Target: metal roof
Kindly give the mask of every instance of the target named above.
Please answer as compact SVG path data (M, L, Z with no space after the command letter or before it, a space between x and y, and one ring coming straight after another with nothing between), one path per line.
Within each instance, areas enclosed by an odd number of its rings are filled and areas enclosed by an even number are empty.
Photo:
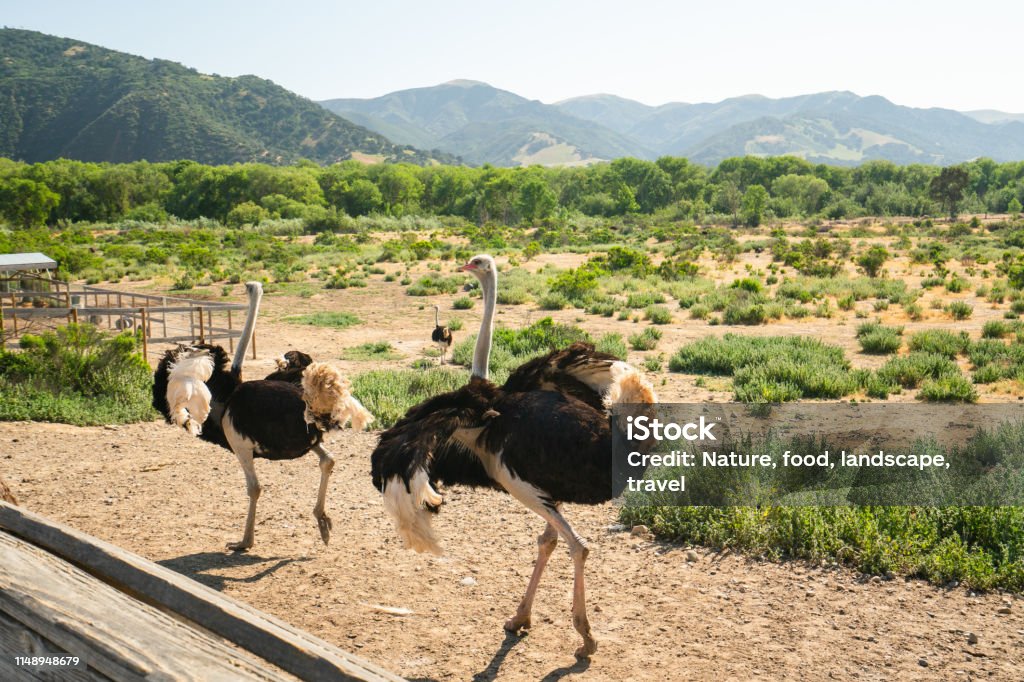
M36 252L29 253L0 254L0 273L36 270L49 270L57 268L57 262L42 253Z

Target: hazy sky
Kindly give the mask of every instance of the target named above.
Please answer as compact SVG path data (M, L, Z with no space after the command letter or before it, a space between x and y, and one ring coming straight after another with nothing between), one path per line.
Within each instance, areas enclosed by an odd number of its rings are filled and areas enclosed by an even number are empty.
M1024 111L1024 91L1019 82L1024 57L1024 1L819 0L705 0L701 2L509 0L500 3L477 0L396 2L392 0L260 2L174 1L95 2L42 0L0 0L0 24L79 39L136 55L174 60L203 72L231 76L253 73L310 98L373 97L404 88L427 86L457 78L476 79L545 102L603 91L648 103L714 101L751 92L776 97L830 90L850 90L862 95L879 94L906 106Z

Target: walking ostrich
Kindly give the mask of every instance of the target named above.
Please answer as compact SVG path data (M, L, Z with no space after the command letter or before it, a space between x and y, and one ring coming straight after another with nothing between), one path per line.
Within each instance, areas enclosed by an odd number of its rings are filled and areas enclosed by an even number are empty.
M321 476L314 513L323 541L328 543L332 524L325 511L326 489L334 463L333 457L322 445L323 433L351 421L353 428L363 429L373 418L350 393L350 383L335 368L323 363L304 364L309 357L296 351L286 364L304 365L297 379L291 374L283 380L241 381L241 363L252 337L262 289L259 283L248 283L249 309L233 362L228 366L226 353L222 347L208 344L181 347L166 353L155 373L153 404L168 420L182 426L191 433L232 451L237 457L245 475L249 505L242 541L227 544L228 549L242 552L253 545L256 502L261 490L255 471L254 458L295 459L312 450L318 454Z
M432 333L432 340L438 347L441 352L441 357L440 364L444 364L445 355L447 351L452 345L453 339L451 330L446 326L442 326L439 321L439 307L434 304L435 316L435 327Z
M474 354L470 383L461 389L431 398L410 409L402 419L382 434L372 457L373 483L382 494L384 506L406 544L416 551L442 552L430 526L431 512L437 512L443 499L436 489L438 483L490 487L505 491L548 522L538 541L538 557L525 593L514 616L504 624L507 631L530 628L533 602L542 573L560 535L567 544L574 564L573 623L584 642L575 655L588 658L597 648L586 614L584 568L589 551L585 540L578 535L561 513L562 503L600 504L622 493L624 481L613 481L610 408L617 404L656 403L652 386L631 366L582 342L535 359L517 368L501 387L487 380L498 274L491 256L475 256L462 268L480 279L485 306Z

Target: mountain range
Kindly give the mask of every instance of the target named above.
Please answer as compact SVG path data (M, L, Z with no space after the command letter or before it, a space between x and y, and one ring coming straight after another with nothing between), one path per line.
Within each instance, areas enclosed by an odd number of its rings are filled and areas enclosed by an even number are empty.
M947 165L983 156L999 161L1024 160L1024 115L989 110L965 111L903 107L878 96L861 97L850 92L828 92L778 99L749 95L715 103L647 105L612 95L592 95L546 104L477 81L461 80L391 93L374 99L333 99L316 103L258 76L224 77L202 73L177 63L134 56L76 40L16 29L0 29L0 156L31 162L64 157L90 161L158 161L188 159L213 164L253 161L288 164L304 158L323 164L344 160L521 165L579 165L626 156L653 159L666 154L712 165L730 156L791 154L822 163L855 164L872 159Z
M476 81L454 81L436 86L399 91L373 99L336 99L320 102L326 108L399 142L439 148L473 162L499 165L585 163L627 155L651 159L663 155L682 156L711 165L731 156L791 154L821 163L854 164L873 159L946 165L984 156L1002 161L1024 159L1024 116L988 110L963 113L941 108L921 109L897 105L880 96L861 97L851 92L828 92L778 99L754 95L731 98L716 103L647 105L612 95L590 95L546 105Z
M0 30L0 156L33 162L63 157L89 161L123 162L144 159L151 161L190 159L211 164L254 161L289 163L304 157L324 164L355 157L367 160L429 162L434 155L395 144L379 134L334 115L311 101L257 76L223 77L204 74L171 61L146 59L75 40L10 28ZM439 155L441 161L456 161L450 155Z

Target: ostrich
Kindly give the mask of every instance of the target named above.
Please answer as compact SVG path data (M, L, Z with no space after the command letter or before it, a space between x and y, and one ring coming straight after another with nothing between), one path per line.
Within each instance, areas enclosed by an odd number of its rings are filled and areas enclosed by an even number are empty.
M436 489L437 483L492 487L506 492L547 522L538 540L538 557L525 594L505 629L512 632L530 627L533 601L542 574L560 536L567 544L574 564L573 625L584 641L575 655L588 658L598 647L590 631L585 602L584 565L589 552L586 541L578 535L561 513L563 503L599 504L617 496L625 485L612 479L612 432L608 415L614 404L654 403L657 399L652 387L633 367L582 342L535 359L517 368L501 387L487 380L498 274L491 256L475 256L463 268L481 281L485 306L474 354L470 383L461 389L431 398L410 409L402 419L382 434L371 459L374 486L382 493L384 506L406 544L414 550L442 553L430 525L431 512L437 512L443 499Z
M451 330L446 326L442 326L439 321L439 307L434 304L435 316L435 327L432 333L432 340L438 347L441 353L441 357L440 364L444 364L445 355L447 351L452 345L453 339Z
M252 336L262 290L258 282L246 285L249 296L249 310L233 363L229 367L223 347L206 344L182 347L166 353L155 373L153 404L166 418L198 436L232 451L239 461L246 479L249 506L242 541L227 544L228 549L242 552L253 545L256 502L261 492L254 465L254 458L295 459L311 451L318 453L321 476L314 514L324 543L329 542L331 522L325 511L326 489L334 463L333 457L322 445L323 435L329 429L342 427L349 420L356 429L364 428L373 418L350 393L350 384L334 367L321 363L310 363L301 369L298 379L241 381L241 363ZM288 362L300 365L309 357L297 352Z

